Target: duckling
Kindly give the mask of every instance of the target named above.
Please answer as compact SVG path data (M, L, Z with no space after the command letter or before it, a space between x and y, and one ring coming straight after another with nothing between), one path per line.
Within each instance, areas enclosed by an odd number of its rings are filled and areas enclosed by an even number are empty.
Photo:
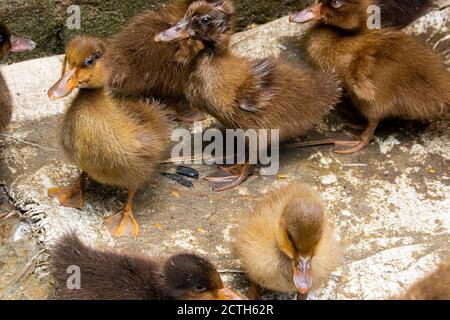
M12 36L8 28L4 23L0 23L0 61L4 59L7 54L10 53L30 51L34 49L36 45L33 41L27 39L21 38L17 38ZM0 132L3 132L11 121L12 112L13 108L12 100L10 92L5 81L0 71Z
M57 241L50 253L52 274L56 283L56 298L66 300L172 300L176 299L189 300L241 300L245 298L225 287L217 270L207 259L191 254L177 254L164 261L146 256L123 254L118 252L97 250L82 243L76 235L72 233L64 236ZM80 287L71 289L68 285L72 273L68 273L70 266L77 266L80 274Z
M83 208L83 189L85 181L88 176L100 183L128 188L128 199L123 211L106 219L107 228L116 236L129 235L138 236L139 226L132 213L132 206L135 192L151 178L155 170L164 157L169 144L170 128L170 114L156 101L145 102L123 98L114 98L107 93L104 87L104 67L102 58L105 53L105 44L99 39L88 36L77 36L67 45L61 78L52 86L48 93L51 100L60 99L68 95L76 88L81 88L65 113L62 124L61 139L63 148L68 157L83 171L77 182L68 188L51 188L48 192L50 196L59 198L60 205L77 208Z
M185 16L171 28L156 36L155 41L171 43L188 39L194 39L203 43L204 49L197 55L185 89L186 98L201 110L213 116L227 129L279 129L279 143L298 137L315 126L326 115L340 99L340 82L335 74L327 72L315 72L309 69L296 67L276 58L269 58L261 60L252 60L234 55L229 48L230 37L233 33L234 7L229 1L220 1L213 3L198 0L190 6ZM237 176L207 179L212 182L215 190L220 191L236 187L250 175L251 167L248 162L239 169Z
M392 299L397 300L450 300L450 260L445 263L441 264L437 270L428 276L414 284L406 293Z
M201 43L191 40L182 41L169 45L162 45L151 40L155 35L168 28L182 17L190 4L194 0L177 0L156 10L149 10L137 16L120 32L112 37L108 43L108 51L105 57L105 64L107 71L107 84L113 92L120 95L138 97L153 97L163 101L169 106L174 106L178 113L177 119L189 122L203 119L202 115L195 111L190 112L184 97L183 89L188 77L191 60L201 47Z
M414 120L423 120L445 118L450 104L450 75L440 57L411 37L398 30L388 29L369 30L366 23L367 0L319 0L316 4L291 17L291 22L304 23L314 20L319 21L304 35L303 44L307 59L320 70L336 70L344 82L344 87L349 93L352 103L369 122L360 137L349 141L336 141L337 153L348 154L360 151L369 144L380 121L387 118L394 118Z
M309 186L299 183L292 183L268 194L244 220L237 229L235 237L235 249L243 267L254 284L252 292L258 286L280 292L297 292L297 299L306 299L310 291L315 289L325 281L340 262L340 251L338 242L334 239L333 230L327 218L319 196Z

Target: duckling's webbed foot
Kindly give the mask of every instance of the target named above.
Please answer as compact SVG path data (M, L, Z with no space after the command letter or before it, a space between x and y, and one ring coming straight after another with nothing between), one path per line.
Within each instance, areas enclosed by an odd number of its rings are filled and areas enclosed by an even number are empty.
M139 225L136 220L132 212L132 208L134 196L137 188L128 188L128 198L127 203L123 210L118 213L106 218L105 223L108 230L114 237L118 238L124 236L128 236L132 237L137 238L139 231Z
M344 140L340 140L334 141L335 147L334 151L339 154L353 154L358 152L363 149L370 144L376 129L378 125L379 121L373 120L369 120L367 127L361 135L361 137L358 137L350 133L346 133L353 139L348 141Z
M369 144L359 140L354 140L356 141L334 141L335 146L334 151L335 153L342 154L353 154L358 152L363 149Z
M139 225L136 220L131 210L124 210L105 219L105 223L108 230L114 237L118 238L123 236L127 236L137 238L139 231Z
M83 172L80 177L77 182L76 182L71 186L67 188L52 188L48 189L48 196L57 198L62 206L73 208L82 209L84 205L83 190L85 182L87 175Z
M240 169L239 169L237 174L221 177L206 177L205 180L211 183L214 191L218 192L223 191L234 188L245 182L252 173L253 166L249 164L243 164L245 165L240 165ZM235 165L232 171L237 167Z

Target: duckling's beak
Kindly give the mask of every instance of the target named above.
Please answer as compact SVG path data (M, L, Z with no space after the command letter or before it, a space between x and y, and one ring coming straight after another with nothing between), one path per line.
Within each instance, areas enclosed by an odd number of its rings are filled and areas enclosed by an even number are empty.
M304 258L300 257L300 261L296 264L294 262L294 274L293 276L295 285L298 291L298 295L303 297L307 296L312 285L311 264L311 258Z
M159 42L173 42L183 40L188 38L191 36L189 32L188 23L182 20L182 21L178 22L175 26L160 33L155 36L154 41Z
M295 23L305 23L311 21L316 21L321 19L322 15L322 3L318 3L316 4L311 6L307 8L302 11L295 14L289 16L289 21Z
M76 69L74 69L64 73L60 79L49 89L48 94L49 98L52 100L63 98L70 94L78 85L78 81L77 81L75 76L76 72Z
M10 52L14 53L18 53L22 52L31 51L36 48L36 43L28 39L22 38L20 38L12 36L11 39L11 48Z
M218 290L216 293L216 300L248 300L247 298L227 288L225 288Z

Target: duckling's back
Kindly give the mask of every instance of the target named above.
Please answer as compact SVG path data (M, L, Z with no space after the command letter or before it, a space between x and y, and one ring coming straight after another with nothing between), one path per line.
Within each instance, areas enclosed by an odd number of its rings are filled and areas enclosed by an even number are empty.
M196 50L198 44L193 41L186 41L181 44L162 44L154 41L152 37L170 27L183 17L192 0L179 0L155 10L149 10L135 17L121 32L110 38L108 45L108 50L105 56L105 64L107 72L107 84L114 92L124 96L145 97L178 98L183 97L183 86L186 80L190 55Z
M114 300L125 299L140 300L161 299L162 291L158 283L157 275L159 268L157 263L147 258L122 254L110 251L102 251L91 248L81 242L75 234L68 234L59 239L51 251L51 258L52 274L56 283L56 298L64 300ZM76 277L79 271L79 288Z
M8 88L6 82L3 77L1 73L0 74L0 133L4 131L10 122L11 120L13 106L12 105L12 100L9 89Z
M310 68L291 65L279 59L271 58L260 60L251 60L238 57L231 54L211 58L206 54L197 63L196 69L191 75L187 92L188 99L196 106L219 120L226 128L235 129L278 129L280 134L280 142L294 138L305 133L321 121L332 109L339 100L341 94L340 81L336 74L328 72L315 72Z
M355 60L348 71L357 74L368 74L359 79L355 75L356 86L362 87L361 83L373 83L374 87L373 95L369 94L366 100L374 107L364 109L365 101L355 104L362 106L362 112L370 118L381 119L387 117L396 117L406 119L430 119L441 118L448 114L450 105L450 74L441 58L437 54L414 38L399 31L391 30L377 30L361 37L362 44L360 49L356 54L363 58Z
M101 183L124 187L145 183L152 175L156 167L166 155L170 132L170 115L156 102L152 101L148 103L126 99L118 99L111 97L102 90L82 90L73 101L65 115L63 122L62 144L69 157L84 171L95 180Z

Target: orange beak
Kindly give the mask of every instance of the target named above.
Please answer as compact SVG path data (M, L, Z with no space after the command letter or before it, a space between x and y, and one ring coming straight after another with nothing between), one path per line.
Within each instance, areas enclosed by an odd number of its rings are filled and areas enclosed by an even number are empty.
M48 97L52 100L60 99L65 97L71 93L78 85L78 82L75 77L76 72L76 68L72 70L67 72L49 89L48 93Z
M316 4L311 6L307 8L302 11L295 14L289 16L289 21L295 23L307 23L307 22L320 20L322 16L322 3L318 3Z
M247 300L249 299L227 288L223 288L223 289L218 290L216 294L216 300Z
M155 36L154 41L159 42L168 42L166 43L173 42L183 40L188 38L191 36L188 29L188 23L182 20L179 22L174 26L160 33Z
M11 48L10 52L15 53L17 53L29 51L33 50L36 46L36 43L28 39L23 38L19 38L12 36L11 39Z
M306 299L309 293L309 291L312 286L313 281L311 271L311 261L309 257L305 259L301 258L298 265L293 264L293 277L294 283L297 289L298 294L298 298Z

